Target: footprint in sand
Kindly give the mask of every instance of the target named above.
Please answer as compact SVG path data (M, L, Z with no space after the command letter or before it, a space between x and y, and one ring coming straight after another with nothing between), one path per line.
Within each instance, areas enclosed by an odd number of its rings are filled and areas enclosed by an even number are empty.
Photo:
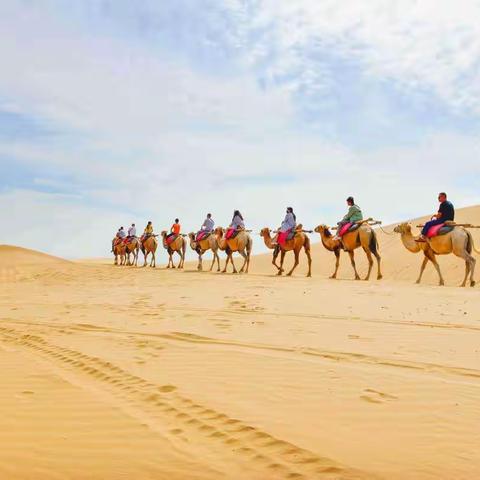
M163 393L167 393L175 391L178 388L172 385L163 385L158 388L159 391Z
M365 394L359 396L361 399L370 403L383 403L390 400L397 400L399 397L369 388L364 390Z

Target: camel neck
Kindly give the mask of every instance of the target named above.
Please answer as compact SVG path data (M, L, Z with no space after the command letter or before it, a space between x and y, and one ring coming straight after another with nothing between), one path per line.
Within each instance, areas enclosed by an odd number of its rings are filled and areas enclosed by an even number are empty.
M401 236L402 243L404 244L405 248L414 253L416 253L420 251L421 247L419 243L414 240L413 236L410 231L409 233L402 233Z

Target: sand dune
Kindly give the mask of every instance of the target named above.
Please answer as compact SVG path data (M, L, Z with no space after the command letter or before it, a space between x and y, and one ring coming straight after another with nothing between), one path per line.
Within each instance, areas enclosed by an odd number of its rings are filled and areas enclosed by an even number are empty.
M386 280L354 283L348 260L343 258L339 281L327 280L335 260L319 243L313 247L314 278L304 278L302 269L292 278L276 278L268 254L252 259L252 274L236 276L196 272L192 262L185 271L116 267L103 261L69 262L18 247L1 246L2 284L0 308L0 362L3 382L0 397L0 478L17 479L273 479L472 479L480 477L479 429L480 407L480 299L479 288L457 288L464 267L458 258L440 259L448 287L437 287L435 275L429 271L422 286L413 285L421 259L403 249L398 237L378 232ZM480 207L459 210L459 219L480 223ZM360 268L365 268L362 252L358 252Z

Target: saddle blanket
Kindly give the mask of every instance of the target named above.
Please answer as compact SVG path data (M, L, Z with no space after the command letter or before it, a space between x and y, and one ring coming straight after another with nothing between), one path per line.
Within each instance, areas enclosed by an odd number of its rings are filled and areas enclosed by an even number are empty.
M349 222L342 226L337 234L341 237L347 233L357 230L361 225L362 224L357 223L353 223Z
M211 232L199 231L196 236L196 241L199 241L207 239L211 234Z
M240 231L234 228L228 228L226 232L225 237L227 239L232 239L236 237L238 234L239 232Z
M443 223L442 224L431 226L427 233L427 238L432 238L436 236L443 235L453 230L454 226L450 225L445 225L447 224Z
M278 241L277 239L278 244L283 245L288 241L293 239L296 233L296 231L292 229L288 229L290 230L283 232L279 232L278 237Z
M166 241L167 245L169 245L173 243L178 237L178 235L173 233L168 235L167 234Z

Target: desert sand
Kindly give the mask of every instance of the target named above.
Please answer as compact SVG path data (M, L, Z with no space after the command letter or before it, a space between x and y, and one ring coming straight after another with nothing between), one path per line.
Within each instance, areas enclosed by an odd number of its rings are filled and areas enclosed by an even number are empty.
M196 262L187 263L185 271L113 266L113 261L67 261L17 247L1 245L0 358L3 379L0 394L0 479L393 479L480 479L480 288L458 288L465 264L454 256L439 258L447 286L438 288L433 266L428 266L422 286L414 284L422 258L406 251L397 236L379 232L380 252L383 258L384 281L356 282L345 254L338 280L328 280L335 258L318 243L312 245L313 278L305 278L305 260L292 278L276 277L269 254L252 258L250 275L219 274L195 271ZM480 206L458 211L458 220L480 223ZM365 272L364 252L356 251L360 272ZM167 257L162 249L157 264L164 267ZM480 231L472 231L479 249ZM475 277L480 281L480 262ZM254 246L263 241L255 235Z

